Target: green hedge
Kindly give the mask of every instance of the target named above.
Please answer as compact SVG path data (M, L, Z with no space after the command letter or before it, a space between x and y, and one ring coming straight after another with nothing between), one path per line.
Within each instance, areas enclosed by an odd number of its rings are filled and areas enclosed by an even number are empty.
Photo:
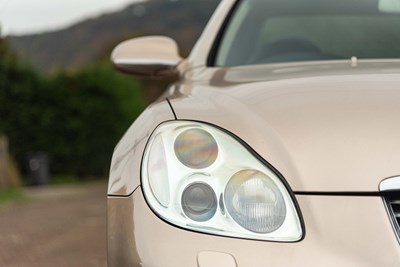
M32 152L43 151L48 152L51 160L51 173L56 174L67 174L83 176L102 176L107 174L113 148L118 140L133 121L145 107L145 103L137 83L131 78L117 73L109 66L94 66L72 73L60 73L51 78L41 76L31 68L19 63L15 56L8 49L4 41L0 39L0 129L9 139L11 153L16 160L21 170L26 172L27 155Z

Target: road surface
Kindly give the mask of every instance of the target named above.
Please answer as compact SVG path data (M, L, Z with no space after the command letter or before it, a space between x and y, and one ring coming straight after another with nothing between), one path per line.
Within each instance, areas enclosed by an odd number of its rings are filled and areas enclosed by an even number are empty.
M106 184L105 182L79 185L55 186L40 188L32 188L27 190L27 200L20 203L0 204L0 266L5 267L12 266L38 266L43 267L82 266L86 267L95 266L106 266Z

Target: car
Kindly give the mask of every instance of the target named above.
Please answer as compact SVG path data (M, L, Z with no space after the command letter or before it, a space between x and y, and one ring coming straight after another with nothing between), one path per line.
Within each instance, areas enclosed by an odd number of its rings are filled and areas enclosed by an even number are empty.
M144 111L131 126L115 148L111 165L108 192L108 266L197 267L273 267L292 266L391 267L400 266L399 226L400 218L400 0L222 0L189 56L183 60L176 41L164 36L141 37L122 42L113 50L111 58L116 68L123 72L142 77L173 80L161 97Z

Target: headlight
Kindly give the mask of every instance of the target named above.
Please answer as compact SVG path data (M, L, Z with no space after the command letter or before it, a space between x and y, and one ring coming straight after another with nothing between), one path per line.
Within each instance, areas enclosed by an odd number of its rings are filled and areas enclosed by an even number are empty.
M283 241L299 241L303 235L301 222L294 201L280 178L236 138L217 128L203 123L180 121L174 121L161 124L151 136L146 148L142 164L142 185L145 197L152 210L166 221L183 228L206 233L227 236L262 240Z

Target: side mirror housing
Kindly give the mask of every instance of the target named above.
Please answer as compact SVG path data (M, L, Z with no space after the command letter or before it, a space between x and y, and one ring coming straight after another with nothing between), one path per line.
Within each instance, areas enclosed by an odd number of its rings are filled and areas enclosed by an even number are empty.
M163 36L150 36L148 37L141 37L128 40L121 43L114 48L111 55L111 59L115 67L122 72L138 76L154 78L166 78L178 75L177 65L183 60L179 55L177 43L171 38Z

